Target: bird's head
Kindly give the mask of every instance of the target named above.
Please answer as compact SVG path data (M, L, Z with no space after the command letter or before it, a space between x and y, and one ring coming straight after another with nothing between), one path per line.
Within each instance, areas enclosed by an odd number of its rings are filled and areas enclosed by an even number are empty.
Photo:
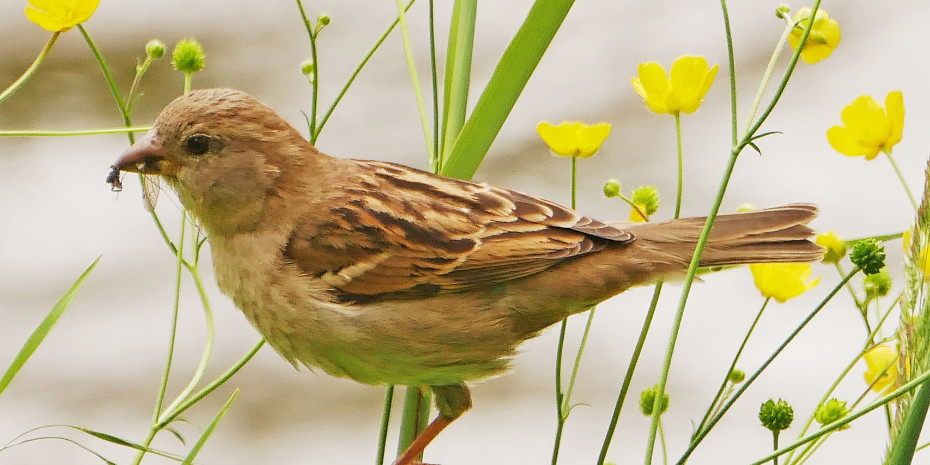
M288 183L288 173L299 172L320 155L300 134L271 109L245 93L229 89L203 89L190 92L175 99L159 115L152 128L121 155L112 166L108 181L116 186L120 172L132 172L161 176L176 190L184 206L194 213L211 234L254 230L263 223L269 197L280 196L282 187Z

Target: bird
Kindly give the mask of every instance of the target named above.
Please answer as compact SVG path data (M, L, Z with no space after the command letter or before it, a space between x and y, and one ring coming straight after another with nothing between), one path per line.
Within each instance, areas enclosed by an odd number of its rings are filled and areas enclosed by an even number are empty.
M320 152L274 110L242 91L218 88L193 90L176 98L163 109L148 132L122 153L111 167L107 181L118 189L123 171L160 176L208 235L217 283L276 352L291 363L371 385L402 385L430 390L438 413L435 419L393 463L411 465L434 437L472 406L468 383L507 372L518 345L551 325L633 287L685 276L706 218L634 223L595 220L550 200L486 184L450 178L388 162L331 157ZM809 240L814 231L807 225L819 212L813 204L798 203L717 217L700 261L702 268L766 262L810 262L820 258L823 249Z

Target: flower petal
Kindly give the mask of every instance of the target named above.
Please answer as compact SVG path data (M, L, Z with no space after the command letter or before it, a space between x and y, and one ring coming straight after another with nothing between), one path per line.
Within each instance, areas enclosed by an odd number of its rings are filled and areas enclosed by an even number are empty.
M905 109L904 111L903 95L901 91L893 91L886 96L885 105L886 117L891 128L891 132L884 144L886 150L890 151L893 146L900 142L903 133L904 117Z
M669 95L671 90L668 77L663 67L659 64L655 62L649 62L647 63L640 63L638 67L639 82L642 92L636 90L644 98L644 102L650 110L658 114L669 113L673 113L673 110L669 108L668 103ZM634 90L637 86L634 83Z
M578 152L577 156L584 158L590 157L597 152L610 133L611 127L610 123L600 123L592 126L584 126L579 130L577 143L578 145Z

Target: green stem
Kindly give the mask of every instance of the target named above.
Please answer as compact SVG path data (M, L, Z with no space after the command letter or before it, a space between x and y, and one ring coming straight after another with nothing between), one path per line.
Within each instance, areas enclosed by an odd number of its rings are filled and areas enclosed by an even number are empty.
M265 339L260 339L243 357L216 379L192 396L177 406L173 412L164 412L166 413L156 426L159 431L172 422L179 416L192 406L222 385L234 375L247 363L248 363L265 343Z
M405 11L402 0L395 0L396 5L398 12L398 18L400 22L404 50L407 64L413 86L425 141L430 161L435 159L435 158L428 114L427 115L423 96L416 70L416 65L414 60Z
M314 142L330 118L335 109L347 92L350 87L358 76L367 63L387 38L393 30L399 23L400 19L395 19L393 22L377 41L365 56L349 78L343 86L331 105L321 119L316 127L316 133L313 137ZM404 9L405 12L411 8L416 0L411 0Z
M918 210L918 206L914 196L897 164L889 152L884 152L889 162L893 168L907 195L909 200L913 207L915 211Z
M162 410L167 392L167 387L172 367L177 335L177 326L179 318L180 298L184 243L187 222L185 217L181 220L179 244L176 250L176 270L175 291L170 333L169 332L168 351L156 399L151 426L147 435L142 444L144 448L138 452L134 464L139 465L146 452L159 429L157 425L162 414Z
M440 150L440 140L445 134L440 135L439 122L440 118L439 107L438 80L439 79L437 63L434 0L429 0L428 26L429 30L430 58L431 81L433 120L432 133L437 136L433 138L433 151L439 159L439 163L433 163L431 160L431 165L436 166L441 164L442 153Z
M762 373L788 345L845 285L860 269L856 268L841 280L831 291L792 332L758 369L744 381L743 385L733 394L716 415L709 419L703 430L697 432L692 439L690 444L677 463L683 465L694 450L726 413Z
M747 120L747 133L760 105L766 89L774 72L776 66L789 37L794 25L792 20L788 20L785 28L777 43L776 47L768 63L750 109L749 116Z
M379 440L375 465L383 465L386 451L387 438L391 413L391 409L393 401L394 389L394 385L389 385L386 389L382 412L382 417L379 432Z
M129 114L126 104L119 92L114 79L106 62L93 41L81 23L76 26L78 28L99 64L111 93L119 108L124 121L125 126L130 127L131 125Z
M567 406L570 400L570 394L573 387L575 375L580 362L581 355L593 315L593 310L589 317L580 348L577 354L572 376L570 380L567 394L563 393L561 384L564 347L568 318L562 320L557 348L555 371L555 381L557 416L557 424L556 435L554 440L551 464L555 465L557 462L564 425L568 415L568 410ZM572 209L577 208L577 157L571 157L570 203Z
M729 382L729 376L734 370L741 355L747 344L750 337L761 318L765 309L771 300L771 297L767 297L764 301L754 320L746 334L728 369L720 386L709 407L697 428L695 428L695 434L701 431L709 418L715 414L718 406L722 406L723 398L723 394Z
M777 451L778 449L778 445L779 431L774 431L772 432L773 436L773 450ZM776 455L773 459L773 465L778 465L778 455Z
M614 433L616 429L623 404L629 389L635 369L644 346L645 341L655 313L663 285L663 282L656 283L652 299L648 310L644 320L643 327L636 345L633 351L629 365L616 401L607 432L605 436L597 463L599 465L603 465Z
M736 81L735 58L731 27L726 0L721 0L722 15L724 26L728 60L730 105L731 109L731 145L736 146L738 139L738 112L736 94L737 96Z
M420 392L420 388L413 386L407 386L405 390L404 404L397 453L399 455L408 448L419 433L424 429L423 425L428 421L428 416L430 408L428 396Z
M15 81L7 88L0 93L0 102L4 101L11 95L17 91L33 76L52 48L61 33L60 30L52 33L51 37L46 44L41 50L29 68Z
M596 309L592 308L588 311L588 316L576 356L566 392L562 402L562 410L566 419L570 410L570 400L582 357L594 318L595 310Z
M313 74L311 98L311 112L308 118L309 124L310 142L315 143L318 135L317 128L317 115L319 80L318 66L317 61L318 57L316 43L317 34L315 32L315 27L311 24L303 6L301 0L297 0L298 9L308 35L311 49L311 59L313 63Z
M700 261L701 255L707 243L711 228L715 220L734 169L739 153L735 148L731 154L713 204L705 222L704 227L699 238L683 284L683 288L676 313L673 322L659 381L656 389L658 397L664 395L671 364L687 301ZM659 413L657 409L653 414L647 441L645 464L651 464L658 425Z

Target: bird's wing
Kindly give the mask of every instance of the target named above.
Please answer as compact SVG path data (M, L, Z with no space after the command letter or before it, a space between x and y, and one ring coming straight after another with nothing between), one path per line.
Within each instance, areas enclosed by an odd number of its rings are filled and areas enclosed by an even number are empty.
M630 242L634 237L629 232L586 217L553 202L484 184L455 180L385 162L360 162L358 178L348 180L326 217L305 218L295 229L284 251L286 258L308 274L322 279L332 287L337 299L354 302L415 297L465 290L527 276L539 272L570 258L602 249L609 244Z

